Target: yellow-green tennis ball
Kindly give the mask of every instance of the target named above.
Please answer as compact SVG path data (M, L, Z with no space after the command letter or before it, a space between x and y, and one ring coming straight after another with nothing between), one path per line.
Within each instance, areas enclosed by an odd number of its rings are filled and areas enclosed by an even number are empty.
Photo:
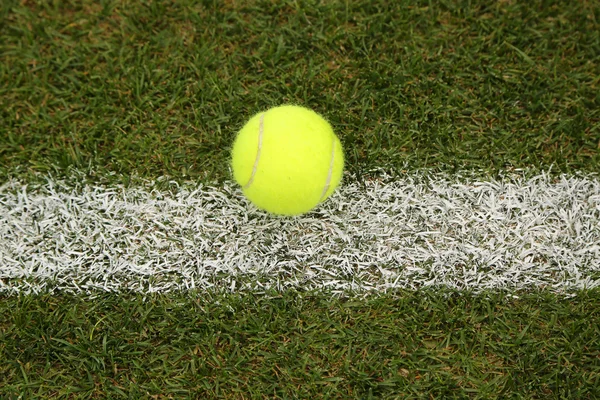
M309 211L331 195L341 180L344 166L344 157L342 147L330 124L322 117L310 109L291 105L284 105L267 110L252 117L238 133L232 148L232 166L234 178L242 188L246 197L259 208L275 214L284 215L298 215Z

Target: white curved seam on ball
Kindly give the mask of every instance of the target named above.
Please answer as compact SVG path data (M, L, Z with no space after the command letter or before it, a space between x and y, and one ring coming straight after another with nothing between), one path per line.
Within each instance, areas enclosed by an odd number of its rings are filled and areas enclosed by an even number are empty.
M336 144L335 135L332 139L332 149L329 168L328 173L327 180L326 180L324 188L319 201L320 202L324 200L329 189L331 184L335 158L335 146Z
M249 180L243 188L244 189L248 189L254 181L256 175L262 148L262 144L264 128L264 118L266 113L263 113L260 117L259 123L258 142L257 153L253 167L251 176Z

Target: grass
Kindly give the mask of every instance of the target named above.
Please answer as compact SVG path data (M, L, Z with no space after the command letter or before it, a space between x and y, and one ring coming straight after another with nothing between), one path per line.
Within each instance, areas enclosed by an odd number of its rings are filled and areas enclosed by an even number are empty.
M251 114L283 102L303 103L327 115L338 131L347 150L348 169L355 174L383 165L390 169L436 167L455 169L481 168L493 172L510 168L555 168L557 172L598 171L600 138L600 65L599 6L594 2L534 1L449 1L434 5L427 1L401 2L341 1L320 3L288 1L174 2L57 2L8 0L1 7L0 98L3 123L0 127L0 176L31 175L35 172L60 174L72 167L105 175L109 172L212 180L229 178L225 162L234 133Z
M492 175L515 167L571 173L600 171L600 3L592 1L369 1L153 1L82 1L4 0L0 10L0 183L11 176L30 182L43 175L70 176L73 169L88 173L87 179L126 180L132 175L148 178L167 176L174 180L220 181L231 178L226 164L233 135L251 114L285 102L304 104L324 114L332 122L346 149L347 169L356 180L374 167L392 170L430 168L447 170L481 169ZM600 397L599 291L587 291L569 299L542 294L474 296L427 292L400 292L362 301L332 300L327 296L291 293L262 297L208 294L136 297L127 295L13 297L0 299L0 393L3 398L405 398L594 398Z
M319 398L498 398L597 398L600 394L600 324L600 291L590 292L568 299L533 293L515 299L499 294L476 296L426 292L400 292L393 296L361 300L330 300L318 295L288 292L271 296L227 295L216 297L204 295L142 296L103 295L92 300L78 297L4 298L0 304L1 333L0 338L0 391L6 399L20 394L25 398Z

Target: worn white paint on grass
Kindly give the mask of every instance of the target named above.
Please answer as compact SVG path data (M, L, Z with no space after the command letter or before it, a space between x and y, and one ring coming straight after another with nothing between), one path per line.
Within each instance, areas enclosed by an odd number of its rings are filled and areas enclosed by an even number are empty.
M397 288L445 287L474 290L501 289L513 290L543 288L561 293L600 285L600 181L594 177L560 177L515 175L497 180L414 172L386 184L384 179L368 180L364 186L349 182L314 213L296 218L276 218L250 208L235 186L213 187L196 185L172 186L172 190L160 191L150 182L134 187L111 187L50 181L33 189L13 180L0 187L0 293L59 291L82 292L131 290L143 292L200 289L259 291L284 288L327 289L337 293L368 290L385 291Z

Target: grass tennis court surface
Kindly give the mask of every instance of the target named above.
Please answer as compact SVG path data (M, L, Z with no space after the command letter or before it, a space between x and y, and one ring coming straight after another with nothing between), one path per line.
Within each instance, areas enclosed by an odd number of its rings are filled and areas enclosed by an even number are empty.
M600 169L600 5L590 1L329 1L257 1L55 2L7 0L0 5L0 382L2 398L524 398L600 398L599 214L598 173ZM328 118L346 149L346 173L341 189L315 212L297 219L272 218L248 206L232 182L227 160L234 135L250 115L285 102L311 107Z

